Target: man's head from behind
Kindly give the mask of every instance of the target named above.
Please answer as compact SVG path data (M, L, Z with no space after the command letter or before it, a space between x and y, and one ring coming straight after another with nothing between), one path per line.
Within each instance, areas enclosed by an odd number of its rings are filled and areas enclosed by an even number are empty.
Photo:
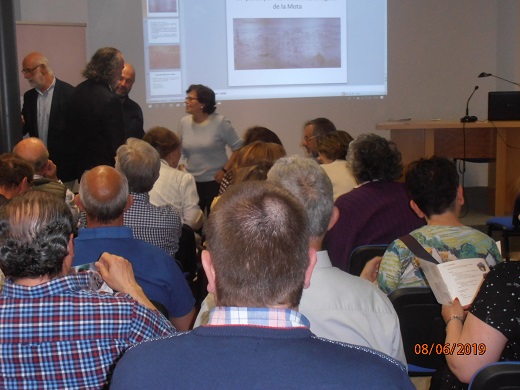
M208 276L208 290L216 294L217 305L223 306L278 307L298 307L303 287L308 285L315 260L314 251L309 257L309 238L307 217L305 211L298 201L286 190L269 182L244 182L231 187L223 194L209 218L207 230L207 250L202 253L203 266Z
M130 191L136 193L147 193L152 189L155 182L159 178L160 164L160 157L155 148L145 141L134 138L129 138L124 145L121 145L117 150L115 168L127 177Z
M0 209L0 266L6 277L10 277L14 280L21 278L34 278L44 276L55 277L63 272L63 264L66 257L73 254L72 244L73 220L69 207L60 199L52 194L37 190L33 190L13 198L10 202Z
M331 180L317 162L311 159L297 156L292 156L279 159L273 166L268 173L268 180L285 188L301 202L308 215L310 234L312 238L318 238L324 236L329 228L334 208L333 191Z
M18 142L13 149L13 154L21 158L26 161L32 166L34 173L45 177L49 162L49 153L47 148L43 142L39 138L33 137L29 137Z
M4 195L6 198L11 199L12 197L29 190L33 179L33 170L30 164L19 157L11 153L5 153L0 156L0 193Z
M462 193L459 184L459 177L454 164L446 158L434 156L428 159L421 159L410 164L405 176L405 184L412 200L426 216L428 219L433 215L442 214L447 211L451 211L456 212L456 204L463 205L463 200Z
M131 198L129 198L128 180L122 173L111 167L102 165L94 168L84 173L81 179L79 187L79 195L76 196L76 201L81 209L86 212L88 219L100 224L109 224L121 217L126 209L131 206Z
M112 47L103 47L96 51L87 65L82 74L85 78L107 84L114 90L119 81L124 65L124 60L120 51Z

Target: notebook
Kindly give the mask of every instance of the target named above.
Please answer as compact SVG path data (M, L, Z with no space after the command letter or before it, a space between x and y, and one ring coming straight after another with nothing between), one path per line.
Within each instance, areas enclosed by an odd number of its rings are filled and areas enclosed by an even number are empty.
M501 92L488 92L488 121L520 120L520 91L505 91Z

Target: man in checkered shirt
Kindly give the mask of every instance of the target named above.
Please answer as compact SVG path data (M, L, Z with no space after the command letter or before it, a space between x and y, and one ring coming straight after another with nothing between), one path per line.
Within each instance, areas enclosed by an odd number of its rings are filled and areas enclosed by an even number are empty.
M180 213L173 205L156 206L151 204L148 192L152 189L155 182L159 178L160 164L160 157L157 151L147 142L134 138L130 138L117 149L115 168L127 177L130 192L133 197L133 204L124 214L124 225L131 228L135 238L140 239L163 249L174 259L177 251L182 228L182 223Z
M69 274L74 255L72 214L66 204L58 197L49 193L34 190L13 198L9 204L0 209L0 266L7 277L0 298L0 389L30 389L101 388L107 385L116 362L127 348L142 341L174 334L174 328L154 307L135 280L130 263L124 258L104 253L95 264L103 280L114 290L120 292L113 295L96 291L100 284L91 271Z

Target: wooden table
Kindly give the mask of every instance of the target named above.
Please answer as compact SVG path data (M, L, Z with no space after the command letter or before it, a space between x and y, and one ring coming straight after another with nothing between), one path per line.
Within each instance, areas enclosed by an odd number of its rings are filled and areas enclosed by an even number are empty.
M482 121L464 124L457 121L445 121L427 120L425 121L401 121L381 122L376 125L376 130L390 130L391 140L395 142L403 156L403 164L407 164L422 157L428 157L435 155L460 159L491 159L489 166L488 185L491 190L491 199L494 203L494 209L495 215L506 215L511 214L516 194L515 190L520 178L520 121Z

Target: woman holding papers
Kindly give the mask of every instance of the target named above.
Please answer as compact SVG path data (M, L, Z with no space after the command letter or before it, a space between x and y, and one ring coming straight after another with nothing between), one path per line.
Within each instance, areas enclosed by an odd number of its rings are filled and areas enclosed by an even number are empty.
M438 263L442 263L462 259L479 258L485 260L491 267L503 261L502 257L493 239L481 232L462 224L459 219L460 210L464 202L462 188L459 184L459 178L454 164L445 158L435 156L429 159L421 159L410 164L405 179L406 188L411 198L410 205L417 215L426 219L427 225L412 231L409 235L419 243ZM417 261L418 255L404 243L408 237L403 237L390 244L385 253L381 262L377 279L380 289L388 294L398 288L428 286Z
M444 370L439 370L432 379L431 389L465 389L473 376L479 369L486 365L494 362L511 360L516 361L520 360L520 288L520 261L512 261L499 264L489 273L474 300L467 316L463 308L456 299L452 305L443 305L442 315L446 323L446 346L456 346L453 353L449 352L445 354L448 365Z

